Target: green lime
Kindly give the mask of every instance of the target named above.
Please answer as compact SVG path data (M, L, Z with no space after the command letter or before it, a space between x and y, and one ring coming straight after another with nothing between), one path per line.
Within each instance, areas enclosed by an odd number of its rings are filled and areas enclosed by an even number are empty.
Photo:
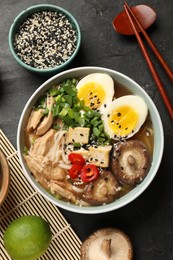
M49 224L42 218L37 216L23 216L13 221L7 228L4 234L4 244L7 251L10 256L15 260L35 260L41 256L47 249L51 241L51 232Z

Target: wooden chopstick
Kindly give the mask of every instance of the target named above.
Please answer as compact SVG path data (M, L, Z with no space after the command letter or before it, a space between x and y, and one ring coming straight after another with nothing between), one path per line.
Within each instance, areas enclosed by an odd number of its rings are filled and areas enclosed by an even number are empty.
M128 18L136 37L142 52L153 77L160 93L163 100L169 113L172 120L173 120L173 108L171 103L162 83L156 70L153 63L150 58L148 53L137 29L136 27L137 25L143 34L143 31L146 37L147 35L147 38L146 38L152 49L153 50L154 49L155 50L154 52L158 58L164 68L165 68L166 72L169 70L170 77L172 73L170 69L166 69L165 62L159 53L159 56L156 48L150 38L142 27L139 21L136 17L133 12L130 8L127 3L124 4L124 8ZM169 68L168 65L167 68ZM133 17L132 15L133 13ZM134 18L134 22L133 20Z
M136 16L135 16L133 12L127 3L125 1L125 6L126 6L129 12L133 18L140 30L140 31L143 35L151 48L158 59L165 70L165 71L173 83L173 74L172 70L171 70L166 62L159 52L152 40L143 28Z

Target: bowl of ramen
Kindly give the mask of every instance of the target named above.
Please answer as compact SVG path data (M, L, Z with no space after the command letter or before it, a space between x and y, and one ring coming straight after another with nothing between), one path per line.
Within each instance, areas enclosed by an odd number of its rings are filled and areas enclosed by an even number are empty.
M124 206L136 199L149 185L157 173L163 154L164 140L162 123L158 112L153 102L146 92L135 82L125 75L116 71L99 67L81 67L62 72L54 76L41 85L29 99L21 115L18 127L17 140L17 147L20 161L27 179L37 191L54 204L62 208L73 212L89 214L102 213L114 210Z
M0 206L1 206L5 199L7 195L9 190L10 180L10 171L8 163L4 154L0 149Z

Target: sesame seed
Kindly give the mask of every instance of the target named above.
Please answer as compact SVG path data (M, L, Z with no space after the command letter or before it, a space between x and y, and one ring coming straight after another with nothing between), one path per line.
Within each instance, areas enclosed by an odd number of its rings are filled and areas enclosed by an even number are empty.
M121 115L121 113L118 113L117 116L120 117Z
M52 11L42 11L34 13L23 22L15 36L14 41L14 48L16 53L23 62L30 66L41 69L51 68L64 63L67 59L68 60L75 50L77 42L77 36L76 31L69 20L64 14Z

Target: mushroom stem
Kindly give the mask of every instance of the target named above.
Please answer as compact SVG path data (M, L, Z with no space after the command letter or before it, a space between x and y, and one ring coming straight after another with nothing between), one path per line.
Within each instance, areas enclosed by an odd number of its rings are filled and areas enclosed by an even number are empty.
M135 163L135 158L131 155L129 155L128 158L128 162L132 167Z
M104 239L102 243L101 247L103 251L109 259L111 256L111 239Z

